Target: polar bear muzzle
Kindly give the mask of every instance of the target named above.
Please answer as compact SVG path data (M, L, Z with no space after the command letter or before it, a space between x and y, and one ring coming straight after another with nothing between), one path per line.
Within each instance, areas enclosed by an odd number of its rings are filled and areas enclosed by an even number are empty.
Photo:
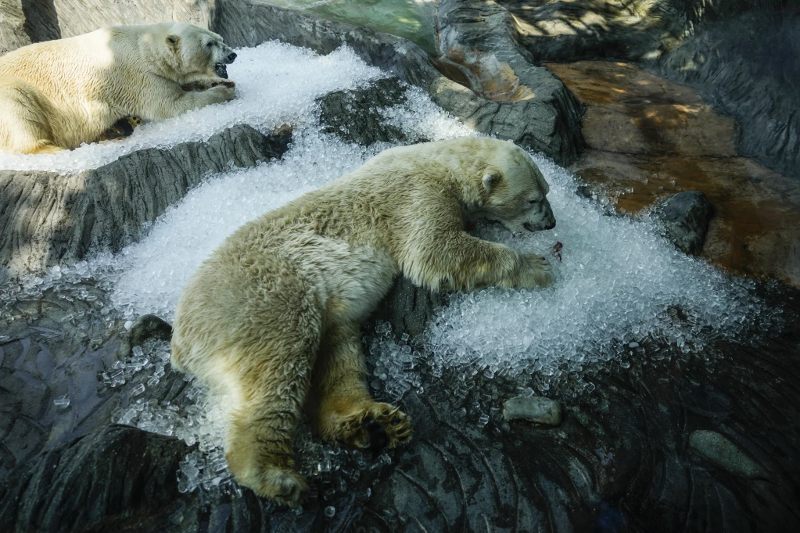
M214 64L214 70L217 75L218 76L225 79L228 79L227 66L225 65L233 63L237 56L236 52L232 52L226 56L223 62Z

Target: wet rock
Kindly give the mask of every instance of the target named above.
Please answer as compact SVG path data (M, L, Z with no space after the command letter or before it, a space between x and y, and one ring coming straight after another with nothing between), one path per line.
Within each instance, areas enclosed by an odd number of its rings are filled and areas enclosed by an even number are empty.
M672 243L685 253L698 255L702 250L708 228L709 222L713 214L713 207L703 193L698 191L685 191L674 195L661 202L654 210L654 214L663 224L666 236Z
M441 293L436 293L415 285L406 278L400 277L374 313L373 319L387 321L391 324L393 332L398 336L406 334L413 338L417 337L422 334L428 321L433 314L436 308L444 303L446 297Z
M400 81L396 78L385 78L377 81L362 89L332 92L318 99L320 107L320 118L324 132L335 134L347 142L353 142L366 146L378 142L402 142L407 139L401 129L387 123L380 110L405 103L405 91Z
M510 20L508 13L492 2L445 2L440 5L440 12L448 15L439 30L448 34L451 47L443 53L444 58L430 58L424 50L410 41L387 34L378 33L344 23L325 20L305 12L245 0L221 4L218 8L213 29L222 35L231 46L254 46L266 40L275 39L327 53L343 45L350 46L365 62L381 67L407 83L425 88L437 104L479 131L505 138L547 154L562 163L574 159L580 144L579 121L581 111L575 100L559 81L545 70L529 64L520 53L507 26ZM459 59L459 51L474 45L479 52L483 84L473 86L465 76L474 66L465 55L465 63ZM491 86L495 65L503 74L503 86L518 84L519 93ZM492 32L474 31L468 21L472 16L492 22ZM483 9L492 9L492 17L484 17Z
M0 529L4 531L49 531L100 530L118 522L133 524L145 520L145 516L159 516L170 510L179 495L175 473L188 448L181 441L123 426L110 426L61 448L45 453L14 471L0 488Z
M689 445L691 449L716 466L733 474L749 478L767 478L763 468L727 438L719 433L708 430L694 430L689 437Z
M66 175L49 172L0 170L0 265L7 267L11 274L40 271L55 264L75 261L83 258L90 249L117 251L142 234L144 223L152 221L208 174L228 169L230 165L245 167L280 156L285 152L291 139L291 129L282 128L267 136L246 125L239 125L214 135L206 141L183 143L167 149L150 148L131 153L97 169Z
M130 357L134 346L142 346L148 339L156 339L166 341L170 341L172 334L172 327L170 324L154 314L147 314L138 318L129 331L128 338L122 341L120 345L119 354L120 358Z
M523 420L549 426L557 426L561 424L562 418L562 412L561 405L556 401L545 397L529 396L518 396L505 401L503 407L503 416L506 421Z
M736 146L737 126L731 117L715 112L694 89L647 72L632 64L616 61L581 61L567 64L547 64L587 107L582 126L588 148L570 168L594 190L601 192L620 213L633 214L649 210L664 196L688 190L701 190L714 207L714 217L709 225L701 255L716 264L742 274L774 277L796 286L800 286L800 181L770 170L753 160L738 155Z

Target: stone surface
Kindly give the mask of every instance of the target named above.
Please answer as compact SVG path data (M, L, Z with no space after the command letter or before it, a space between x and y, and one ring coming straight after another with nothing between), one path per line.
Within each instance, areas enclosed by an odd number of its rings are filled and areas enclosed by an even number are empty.
M154 339L170 342L172 334L172 326L161 318L153 314L147 314L138 318L131 327L128 336L121 341L119 352L120 358L131 356L133 348L137 346L142 346L147 340Z
M446 294L433 292L424 288L416 286L406 278L400 277L395 283L374 314L374 319L387 321L391 324L393 332L398 336L405 334L414 339L421 334L436 308L444 304L446 300Z
M609 197L621 212L634 214L650 208L666 196L689 190L701 191L715 208L715 217L710 223L702 256L735 272L772 277L800 286L800 181L771 171L753 160L737 155L736 140L737 126L730 117L721 116L703 102L695 89L645 72L630 63L602 61L583 61L567 64L548 64L586 106L582 129L588 148L570 168L599 192Z
M736 118L741 126L735 139L742 154L757 159L762 163L783 174L800 180L800 118L796 111L800 106L800 94L796 80L800 79L800 66L796 60L800 53L800 12L766 12L759 10L738 15L734 18L720 20L705 26L658 62L659 71L671 79L689 83L700 91L721 111Z
M9 50L29 43L69 37L92 31L102 27L124 24L148 24L173 20L192 23L204 27L209 27L218 0L171 0L108 2L100 0L6 0L0 3L0 27L5 26L7 20L13 24L7 31L17 33L18 37L7 42L5 28L0 29L0 53L2 53L4 44L12 44Z
M206 141L185 143L166 149L153 148L137 151L96 169L69 175L48 172L0 170L0 265L5 266L12 275L39 271L52 265L81 259L89 250L117 250L141 235L144 223L153 221L169 206L210 173L222 171L230 166L248 166L282 155L291 139L291 130L283 129L266 136L249 126L240 125L216 134Z
M689 437L689 445L691 449L713 464L733 474L749 478L764 478L765 474L762 468L727 438L717 432L708 430L694 430Z
M380 112L383 109L404 103L406 101L404 89L397 78L387 78L376 81L366 88L349 91L334 91L318 99L320 107L320 121L323 125L323 132L335 134L347 142L354 142L366 146L378 142L402 142L406 140L405 134L397 127L386 123Z
M659 203L652 212L663 223L666 237L685 253L698 255L702 250L708 228L709 222L713 214L713 207L702 192L694 191L685 191L674 195Z
M24 1L20 0L0 0L0 55L17 48L31 43L30 38L25 31L25 14L23 10Z
M561 405L556 401L545 397L527 396L517 396L505 401L503 405L503 416L506 421L523 420L549 426L556 426L561 424L562 418L562 412Z
M452 80L437 70L425 51L413 43L391 35L374 32L343 23L320 19L308 13L243 0L238 2L226 2L218 6L213 29L222 35L231 46L253 46L269 39L275 39L327 53L346 44L368 63L381 67L405 82L427 89L436 103L477 130L516 142L543 152L563 163L574 159L580 138L576 127L581 112L570 93L544 69L534 67L521 56L506 25L507 13L493 2L442 2L440 12L448 12L447 21L440 21L439 33L449 32L448 25L453 24L453 44L461 38L489 61L497 61L500 69L530 85L531 97L519 101L500 97L484 87L472 87L461 67L457 57L437 64ZM485 32L479 26L467 24L471 16L492 19L492 32Z
M97 531L115 529L125 523L144 527L148 524L154 524L154 519L174 510L174 501L179 496L175 472L187 449L186 445L174 439L121 426L108 426L84 438L52 451L45 453L16 470L0 488L0 528L4 531Z

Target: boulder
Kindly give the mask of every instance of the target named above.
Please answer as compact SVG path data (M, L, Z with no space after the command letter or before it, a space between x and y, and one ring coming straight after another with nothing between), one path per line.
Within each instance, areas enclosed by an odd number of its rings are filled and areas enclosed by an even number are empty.
M519 53L509 29L507 13L493 2L443 2L439 13L448 13L438 32L453 35L453 44L463 35L466 42L474 39L472 29L459 23L475 16L483 17L481 9L492 9L492 31L503 32L497 39L481 32L487 43L475 43L489 62L496 61L509 80L520 79L522 97L506 97L484 85L474 87L464 75L472 66L459 64L457 55L445 50L446 62L431 57L419 46L404 39L339 22L321 19L304 11L282 8L250 0L220 4L212 29L220 33L231 46L253 46L270 39L277 39L298 46L309 47L321 53L328 53L343 45L351 47L365 62L381 67L405 82L426 89L437 104L479 131L513 141L544 153L565 164L575 158L580 142L579 128L580 108L577 102L558 80L544 69L534 67Z
M381 115L382 109L406 103L405 90L398 78L387 78L376 81L365 88L332 92L318 99L320 110L320 120L323 126L323 132L335 134L346 142L353 142L366 146L379 142L406 142L406 136L401 129L388 123Z
M209 174L229 169L231 165L243 167L281 156L286 150L291 139L291 129L280 129L267 136L246 125L239 125L214 135L206 141L182 143L167 149L153 148L136 151L98 168L74 174L63 175L53 172L0 170L0 264L16 275L27 272L38 272L52 265L72 262L83 258L90 249L117 251L143 234L145 223L154 221L168 207Z
M685 253L694 255L701 254L710 219L713 215L713 207L703 193L698 191L685 191L673 195L659 203L655 208L653 212L655 216L663 225L666 237L677 247Z

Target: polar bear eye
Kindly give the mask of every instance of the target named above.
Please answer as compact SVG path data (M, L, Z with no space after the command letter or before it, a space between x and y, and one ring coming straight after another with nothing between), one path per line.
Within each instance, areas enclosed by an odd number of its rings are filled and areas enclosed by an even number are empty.
M209 42L205 45L210 48L212 47L214 43L213 42Z

